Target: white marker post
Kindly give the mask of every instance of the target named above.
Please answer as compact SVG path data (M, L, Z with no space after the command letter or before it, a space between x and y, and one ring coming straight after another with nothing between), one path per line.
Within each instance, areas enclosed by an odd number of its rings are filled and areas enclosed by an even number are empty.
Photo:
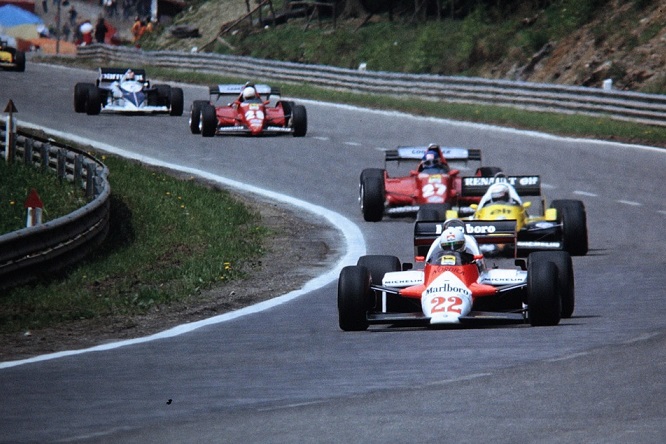
M16 125L14 121L13 115L17 110L12 100L10 99L4 111L4 112L9 114L6 124L5 156L5 158L7 163L12 163L14 158L14 154L16 134Z
M24 204L27 211L26 227L30 227L38 225L42 223L43 203L40 198L36 190L32 188Z

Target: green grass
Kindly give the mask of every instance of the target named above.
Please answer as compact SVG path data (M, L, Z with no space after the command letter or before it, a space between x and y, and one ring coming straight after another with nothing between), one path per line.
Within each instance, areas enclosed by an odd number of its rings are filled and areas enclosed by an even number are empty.
M5 292L0 299L0 332L14 332L56 325L62 322L115 315L133 315L177 301L184 302L217 283L243 278L244 274L254 263L254 258L261 257L263 241L270 233L261 226L260 217L223 190L204 186L190 178L177 178L165 173L144 168L139 164L113 157L104 157L103 162L110 168L111 198L111 230L104 244L81 264L71 269L67 274L48 281L21 286ZM0 176L0 189L4 189L6 175ZM66 188L58 191L66 195Z
M18 161L8 165L3 156L0 160L0 234L16 231L26 226L27 211L24 205L29 194L33 189L37 192L44 205L42 216L43 223L68 214L86 204L85 192L66 181L60 181L55 174L43 174L37 169L25 165Z

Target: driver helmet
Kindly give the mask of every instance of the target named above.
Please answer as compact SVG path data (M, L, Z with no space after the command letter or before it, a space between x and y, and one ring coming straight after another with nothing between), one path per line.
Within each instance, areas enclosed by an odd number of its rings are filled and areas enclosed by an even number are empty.
M464 250L465 246L465 239L464 235L462 231L454 227L450 227L445 230L440 237L440 247L444 250L449 250L456 251L460 252Z
M254 87L250 86L248 86L243 89L242 94L243 99L246 100L252 99L257 97L256 91Z
M439 154L438 150L438 146L434 144L430 144L423 157L421 163L422 169L434 168L441 167L442 163Z
M124 77L125 80L130 81L135 80L135 75L132 69L128 69L125 74Z
M489 189L490 196L492 202L509 202L510 198L509 186L503 183L498 183L492 185Z

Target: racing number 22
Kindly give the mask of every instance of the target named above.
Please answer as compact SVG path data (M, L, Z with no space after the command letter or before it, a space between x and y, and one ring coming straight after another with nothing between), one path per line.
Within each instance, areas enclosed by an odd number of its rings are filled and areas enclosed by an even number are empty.
M463 302L461 298L456 296L442 297L434 297L431 302L434 305L430 313L451 312L461 314Z

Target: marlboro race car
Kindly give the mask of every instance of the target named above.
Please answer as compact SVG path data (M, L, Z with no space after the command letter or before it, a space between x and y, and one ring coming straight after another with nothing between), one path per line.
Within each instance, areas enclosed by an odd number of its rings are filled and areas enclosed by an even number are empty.
M521 256L525 255L533 251L546 250L564 250L573 255L585 255L588 251L588 232L585 206L582 201L565 199L553 200L548 209L541 191L541 180L539 176L505 176L499 174L494 178L462 177L461 194L470 197L481 196L479 203L471 205L475 212L466 219L479 220L515 220L517 225L517 242L515 246ZM482 251L487 254L500 254L509 247L509 253L513 252L513 245L491 245L483 245ZM521 196L526 197L535 196L539 199L540 215L531 215L527 212L534 202L522 200ZM449 210L445 218L455 218L459 216L455 210Z
M98 115L102 111L133 114L154 113L167 113L172 116L182 116L184 104L183 89L164 84L151 86L144 69L118 68L99 68L99 75L95 84L89 83L76 83L74 93L74 108L77 113L86 113L90 115Z
M417 261L424 261L424 268L414 269L411 264L401 264L396 256L373 255L360 257L356 265L343 268L338 279L338 311L340 328L345 331L362 331L375 324L438 326L481 323L528 323L534 326L551 326L572 315L574 308L574 278L571 257L565 251L537 252L530 254L528 258L516 260L516 268L487 268L477 243L515 242L515 221L465 222L453 219L444 223L416 222L415 230L418 248L426 241L431 242L425 257L417 257ZM464 238L464 248L448 248L458 242L449 241L457 236Z
M255 136L270 134L291 134L295 137L304 137L307 132L307 114L304 105L298 105L291 101L281 100L280 90L266 85L245 83L247 84L223 84L209 87L210 100L195 100L192 105L189 122L189 126L192 134L200 134L204 137L211 137L224 134L243 134Z
M25 53L17 49L10 44L9 37L0 36L0 67L1 69L17 71L21 72L25 71L25 66L26 60Z
M460 170L449 167L449 163L475 161L481 162L481 153L479 149L447 148L432 144L428 146L401 146L394 150L387 150L385 154L385 169L373 168L364 169L360 175L359 192L359 201L364 220L373 222L381 221L384 216L417 216L417 221L422 218L444 220L445 212L455 204L464 212L463 206L479 202L479 197L460 197ZM391 177L387 171L388 162L410 162L421 161L405 176ZM479 167L475 173L479 176L492 176L501 170L496 167Z

